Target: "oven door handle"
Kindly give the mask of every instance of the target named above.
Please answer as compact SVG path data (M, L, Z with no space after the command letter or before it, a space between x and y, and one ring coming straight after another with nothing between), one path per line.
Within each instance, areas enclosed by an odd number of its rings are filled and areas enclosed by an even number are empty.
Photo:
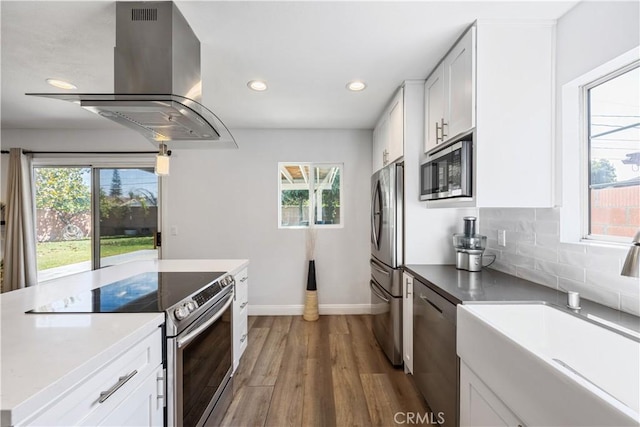
M216 322L231 305L233 302L233 295L229 295L228 300L222 308L210 319L183 337L179 338L177 341L177 347L181 348L188 344L212 324Z

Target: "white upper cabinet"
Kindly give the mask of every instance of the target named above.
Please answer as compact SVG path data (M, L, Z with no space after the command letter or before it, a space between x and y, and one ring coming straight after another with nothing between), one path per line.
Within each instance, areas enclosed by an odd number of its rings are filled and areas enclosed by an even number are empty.
M478 20L459 40L425 82L425 101L424 152L437 151L437 145L446 145L464 137L473 140L473 200L459 201L460 205L482 207L552 207L554 203L554 167L553 163L555 136L554 124L555 88L554 78L555 62L555 25L553 21L531 20L522 21ZM443 201L428 202L428 207L444 207ZM459 202L445 201L449 207Z
M428 152L438 145L446 142L451 139L472 129L475 125L475 27L471 27L456 44L433 72L425 83L425 144L424 151Z
M441 129L444 122L444 113L445 109L444 94L444 69L443 64L440 64L428 79L425 84L425 152L429 151L434 148L443 141Z
M374 129L373 136L373 158L372 167L374 172L404 156L404 105L403 88L401 87L395 94L392 100L382 113Z
M474 97L475 91L474 61L475 27L471 27L459 41L444 59L445 103L444 140L450 139L470 130L475 124L475 101Z
M476 207L551 207L555 204L553 194L555 127L555 23L550 21L502 22L478 21L477 26L476 100L477 104L474 146L476 160L475 187Z

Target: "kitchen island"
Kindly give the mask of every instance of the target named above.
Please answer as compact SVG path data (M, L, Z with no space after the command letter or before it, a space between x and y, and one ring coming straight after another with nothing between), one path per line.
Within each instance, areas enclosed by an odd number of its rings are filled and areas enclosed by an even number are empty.
M0 295L0 328L1 334L0 383L0 425L18 425L28 422L36 414L46 410L57 403L61 396L138 343L158 330L164 323L164 313L111 313L81 314L61 313L55 314L25 313L32 309L146 272L224 271L233 274L238 273L248 265L248 260L153 260L128 263L48 281L38 285Z

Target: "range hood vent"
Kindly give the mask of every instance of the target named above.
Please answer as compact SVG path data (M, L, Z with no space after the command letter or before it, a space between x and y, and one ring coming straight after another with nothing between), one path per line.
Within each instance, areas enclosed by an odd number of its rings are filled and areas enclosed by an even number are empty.
M182 144L191 141L213 141L216 147L237 147L235 140L221 120L201 103L200 43L183 16L173 2L116 2L116 45L114 49L114 94L78 93L27 93L29 95L53 98L73 102L90 111L139 132L152 142L180 142L174 148L192 148L204 145Z
M146 8L142 9L131 9L131 21L157 21L157 9L153 8Z

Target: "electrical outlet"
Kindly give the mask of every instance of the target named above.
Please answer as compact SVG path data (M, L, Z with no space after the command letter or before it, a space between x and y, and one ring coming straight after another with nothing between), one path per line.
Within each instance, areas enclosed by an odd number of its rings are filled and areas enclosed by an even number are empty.
M498 246L505 247L506 245L506 230L498 230L498 239L497 237L498 242Z

